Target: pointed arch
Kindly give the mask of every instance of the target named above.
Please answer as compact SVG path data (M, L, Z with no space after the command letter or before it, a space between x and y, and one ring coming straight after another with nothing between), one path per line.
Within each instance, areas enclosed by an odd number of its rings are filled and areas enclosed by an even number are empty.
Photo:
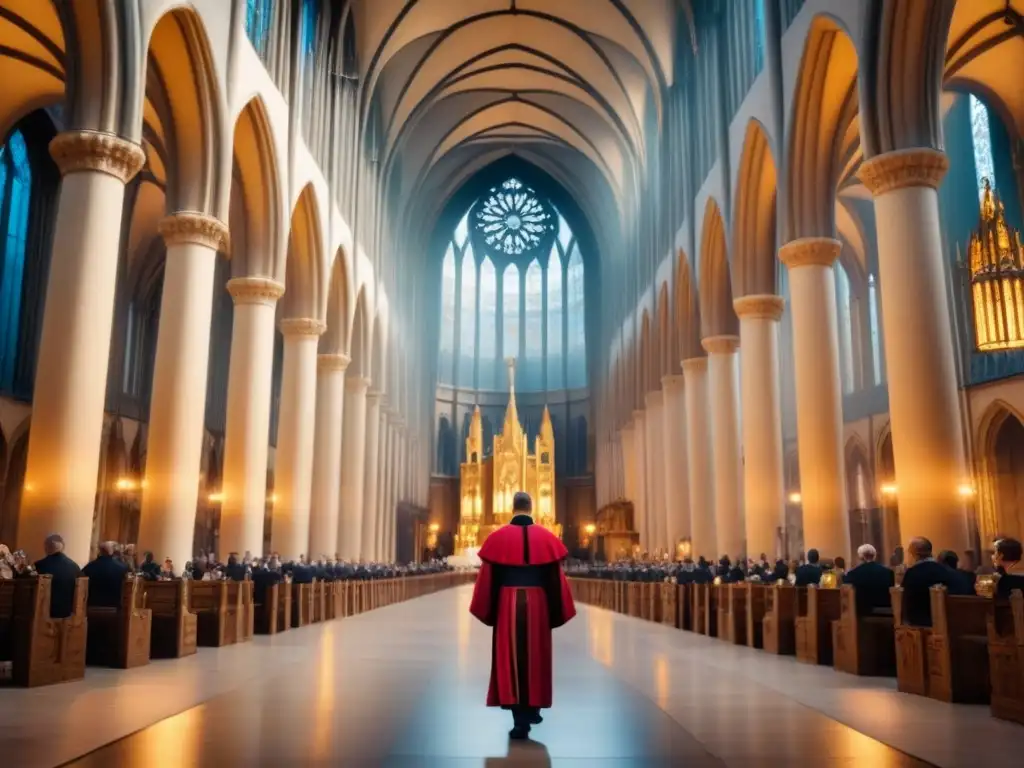
M719 205L710 197L705 207L698 274L699 284L701 338L723 335L738 335L738 319L733 308L733 296L724 222Z
M354 376L369 378L370 374L370 339L371 323L367 303L365 283L359 290L356 299L347 347L350 360L348 371Z
M326 330L321 339L320 348L323 353L330 354L340 353L346 348L349 335L349 323L351 315L351 285L348 272L348 258L343 248L339 248L334 258L327 297Z
M672 372L674 368L672 361L672 325L670 319L669 296L668 280L662 282L657 301L657 335L658 359L655 373L656 377L655 385L660 384L661 377Z
M762 124L754 118L748 122L737 182L737 196L733 226L733 271L735 279L734 288L737 296L776 294L778 289L776 282L776 218L777 172L770 142Z
M313 184L309 183L301 191L292 212L285 271L285 293L282 299L282 312L284 317L321 319L325 314L326 304L323 247L324 238L320 215L320 209Z
M379 312L374 318L371 328L370 345L371 354L370 367L367 375L373 382L372 386L383 394L386 390L387 379L386 360L386 347L387 341L385 337L387 328L386 323Z
M990 403L979 424L981 476L982 481L981 518L981 535L985 538L1001 535L1020 537L1024 532L1024 417L1018 409L1001 399Z
M260 274L281 277L283 265L276 261L279 250L276 246L282 236L284 203L284 193L278 158L267 109L261 97L257 95L247 102L239 114L235 124L233 142L234 175L238 180L238 191L243 201L244 221L239 224L231 223L232 238L236 247L232 248L234 278ZM238 247L238 228L243 229L244 248Z
M692 280L689 258L683 250L679 249L677 255L677 265L674 289L674 315L676 346L675 354L678 359L673 362L672 370L679 370L675 367L683 360L705 355L700 343L700 316L696 290Z
M652 334L650 316L647 310L644 310L641 319L639 341L639 364L635 373L638 384L637 402L643 407L644 397L651 388L651 373L654 362L654 352L652 348Z

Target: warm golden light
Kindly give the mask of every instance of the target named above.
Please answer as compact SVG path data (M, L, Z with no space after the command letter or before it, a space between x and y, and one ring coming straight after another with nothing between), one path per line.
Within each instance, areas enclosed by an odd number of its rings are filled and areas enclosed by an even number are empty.
M213 492L208 495L208 500L213 503L218 503L222 502L224 498L224 494L220 492Z
M269 502L272 504L276 504L277 500L277 495L272 493L269 497Z
M800 504L802 501L802 495L798 492L791 492L788 497L788 501L793 504Z
M585 525L584 529L585 533L589 536L594 534L596 530L596 526L591 523L586 525Z
M116 489L120 491L130 491L138 489L138 484L133 478L123 477L117 480L115 484Z
M431 523L429 526L429 530L431 533L435 533L439 532L441 526L437 523Z
M898 491L898 486L894 484L890 483L886 483L881 486L880 490L883 495L892 497L897 495Z

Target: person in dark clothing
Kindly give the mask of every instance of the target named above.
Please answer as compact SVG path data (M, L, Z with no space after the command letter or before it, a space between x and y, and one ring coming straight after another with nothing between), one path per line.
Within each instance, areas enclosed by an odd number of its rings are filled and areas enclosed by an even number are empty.
M155 581L159 579L160 573L160 565L156 563L152 552L147 551L144 555L144 561L139 569L146 580Z
M799 587L811 585L818 585L821 579L822 571L819 552L815 549L810 549L807 553L807 562L796 569L795 576L795 586Z
M777 559L771 572L766 571L762 579L766 583L774 583L778 582L787 583L789 572L788 564L782 559Z
M960 560L956 552L949 550L945 550L940 552L937 560L945 565L955 571L973 593L976 581L976 574L959 568Z
M93 607L116 608L120 605L122 586L126 578L131 572L129 566L116 556L116 544L112 542L104 542L99 545L97 558L86 565L81 574L89 578L88 606Z
M82 575L78 565L63 553L64 541L60 535L53 534L44 541L45 557L35 563L34 568L39 575L51 576L51 618L58 619L68 618L73 612L76 582Z
M228 562L225 568L225 578L235 581L244 581L246 574L246 567L238 560L238 554L233 552L229 554Z
M997 583L996 598L1009 598L1012 591L1018 590L1024 591L1024 564L1022 564L1022 545L1020 541L1012 538L1005 538L996 542L993 562L1001 574Z
M860 563L843 575L843 583L855 586L857 614L861 616L880 613L891 609L891 596L889 589L895 585L895 572L876 561L877 550L871 544L863 544L858 548L857 553Z
M904 574L901 584L904 593L903 600L904 621L914 626L931 626L930 587L943 584L952 595L968 595L972 592L957 572L933 558L931 542L927 538L919 537L911 540L907 550L911 563Z

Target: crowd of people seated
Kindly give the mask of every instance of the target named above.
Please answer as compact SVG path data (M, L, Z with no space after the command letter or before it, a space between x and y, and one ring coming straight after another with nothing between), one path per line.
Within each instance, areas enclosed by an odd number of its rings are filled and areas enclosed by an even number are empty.
M995 584L994 596L1008 598L1012 590L1024 590L1024 567L1021 541L1008 537L997 539L991 549L992 567L973 569L967 556L962 562L956 552L944 551L934 554L932 542L919 536L911 540L905 553L902 547L896 548L887 567L878 561L877 550L870 544L862 544L857 551L858 563L848 571L843 557L824 561L817 550L811 549L794 561L779 559L772 564L763 552L758 559L732 560L726 555L714 563L701 556L695 563L690 557L677 562L640 559L610 563L572 562L567 569L573 576L623 581L693 583L730 583L746 581L765 583L787 583L794 586L837 586L844 583L857 587L858 614L892 610L889 589L899 583L904 592L905 617L911 624L930 624L929 588L941 584L953 595L974 594L978 575L990 575Z
M45 575L51 576L51 618L66 618L72 614L76 579L83 576L89 579L88 605L94 607L117 607L120 602L123 582L132 575L148 580L169 580L179 577L170 558L157 563L152 552L145 552L140 563L134 545L108 541L99 543L96 557L82 568L64 554L64 539L55 533L44 541L45 557L31 564L23 551L12 552L0 543L0 580ZM441 560L401 565L392 563L347 561L338 557L323 556L308 560L301 554L297 560L283 560L276 552L264 558L253 557L249 551L240 556L232 551L224 563L212 552L201 554L186 564L179 576L184 579L209 581L216 580L253 581L256 601L260 602L268 586L284 581L305 584L321 581L377 580L441 573L452 569Z

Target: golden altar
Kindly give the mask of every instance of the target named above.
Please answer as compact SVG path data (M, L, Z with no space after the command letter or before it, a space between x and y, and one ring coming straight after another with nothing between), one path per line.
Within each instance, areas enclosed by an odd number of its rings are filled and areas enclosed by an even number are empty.
M544 409L541 425L532 450L527 436L520 423L516 405L514 381L515 359L508 359L510 395L501 432L493 438L492 455L485 455L481 414L478 406L474 410L466 443L466 462L460 465L460 519L455 541L455 555L477 551L490 532L511 521L513 495L519 491L526 491L533 500L533 520L561 538L562 528L556 521L554 447L553 427L548 409Z

